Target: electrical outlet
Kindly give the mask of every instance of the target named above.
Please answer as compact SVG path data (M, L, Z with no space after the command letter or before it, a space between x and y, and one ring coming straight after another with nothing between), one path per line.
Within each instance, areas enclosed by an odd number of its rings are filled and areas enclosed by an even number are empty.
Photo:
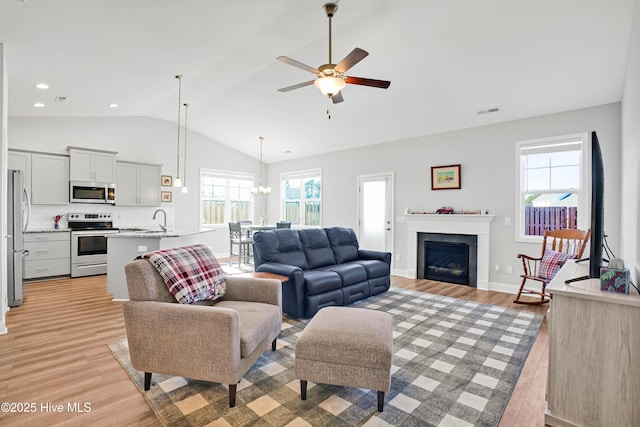
M495 270L496 272L500 272L501 270L501 266L498 264L495 265Z
M511 225L511 218L509 217L505 217L504 224L507 226Z
M138 246L138 252L146 252L147 250L147 246Z
M513 273L513 269L512 266L508 265L506 268L508 274L512 274Z
M401 254L397 253L395 256L396 261L400 261L401 259Z

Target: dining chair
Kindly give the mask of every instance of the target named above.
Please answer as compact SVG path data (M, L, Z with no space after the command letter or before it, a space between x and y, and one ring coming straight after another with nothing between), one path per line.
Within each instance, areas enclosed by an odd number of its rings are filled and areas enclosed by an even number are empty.
M230 248L229 265L232 265L233 257L238 255L238 267L240 268L243 261L248 264L252 258L251 247L253 244L253 238L245 233L242 229L241 222L229 222ZM238 252L234 254L234 246L237 246Z
M280 221L276 223L276 228L279 229L287 228L291 228L291 222L289 221Z

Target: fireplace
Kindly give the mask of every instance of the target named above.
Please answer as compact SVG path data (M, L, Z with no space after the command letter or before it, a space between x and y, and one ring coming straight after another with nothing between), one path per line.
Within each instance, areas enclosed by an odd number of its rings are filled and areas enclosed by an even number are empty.
M470 269L470 274L476 273L476 285L470 285L480 289L489 290L489 264L491 223L495 215L451 214L447 215L429 214L409 214L402 217L406 224L406 244L407 268L405 275L411 278L417 278L422 275L419 271L424 269L423 265L419 268L418 259L424 259L424 253L421 258L417 256L418 250L424 249L424 245L417 245L419 233L447 234L458 235L475 236L477 240L475 261L477 266Z
M477 236L473 235L433 233L418 233L417 268L417 278L421 278L477 287Z

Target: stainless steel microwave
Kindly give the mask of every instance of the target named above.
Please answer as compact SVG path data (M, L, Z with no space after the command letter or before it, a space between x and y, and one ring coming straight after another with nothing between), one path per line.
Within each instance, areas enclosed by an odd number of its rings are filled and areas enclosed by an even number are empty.
M115 198L116 184L112 183L80 182L78 181L70 181L70 203L85 203L108 204L115 204Z

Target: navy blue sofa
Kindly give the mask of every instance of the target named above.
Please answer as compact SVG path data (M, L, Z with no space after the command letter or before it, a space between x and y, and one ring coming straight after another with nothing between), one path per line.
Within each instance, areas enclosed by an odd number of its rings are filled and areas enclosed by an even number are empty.
M256 271L273 273L289 277L288 281L283 283L282 295L284 312L294 317L311 317L320 309L326 306L335 306L348 305L358 300L387 291L390 285L390 273L391 253L359 249L356 233L351 228L333 227L321 229L280 229L254 233L254 263Z

